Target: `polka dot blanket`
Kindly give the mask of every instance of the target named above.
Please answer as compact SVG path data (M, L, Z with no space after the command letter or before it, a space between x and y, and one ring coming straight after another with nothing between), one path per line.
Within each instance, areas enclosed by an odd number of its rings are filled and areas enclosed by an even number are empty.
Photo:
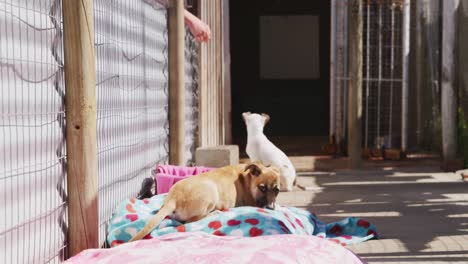
M322 222L313 214L305 210L293 207L277 206L276 210L271 210L253 207L237 207L213 214L205 218L195 222L184 224L167 217L145 238L152 238L175 232L202 232L219 236L251 237L284 234L307 235L320 237L343 245L347 245L361 242L378 237L375 226L362 219L350 217L337 222L326 224ZM108 224L108 234L107 241L111 247L127 242L140 230L145 226L146 222L156 214L161 207L166 194L161 194L148 199L139 200L133 198L123 201L119 206Z

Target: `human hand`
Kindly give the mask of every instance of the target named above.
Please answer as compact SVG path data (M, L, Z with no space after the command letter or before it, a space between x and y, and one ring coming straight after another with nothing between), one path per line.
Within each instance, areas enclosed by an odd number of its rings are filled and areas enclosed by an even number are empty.
M198 18L187 11L185 11L185 20L188 27L191 33L195 38L196 42L207 42L211 37L211 31L209 26Z

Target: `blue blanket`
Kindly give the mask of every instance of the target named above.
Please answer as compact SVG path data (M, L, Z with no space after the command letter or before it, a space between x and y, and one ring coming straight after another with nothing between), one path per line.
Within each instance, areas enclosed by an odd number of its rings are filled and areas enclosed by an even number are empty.
M362 219L350 217L337 222L327 224L323 223L313 214L305 210L292 207L279 206L276 210L271 210L252 207L238 207L216 213L196 222L184 224L167 217L146 238L150 238L174 232L183 232L200 231L221 236L242 236L247 237L280 234L297 234L318 236L343 245L347 245L361 242L378 237L375 226ZM107 242L112 246L127 242L133 236L144 227L147 221L156 214L162 205L166 194L161 194L148 199L138 200L133 198L125 200L120 204L109 223Z

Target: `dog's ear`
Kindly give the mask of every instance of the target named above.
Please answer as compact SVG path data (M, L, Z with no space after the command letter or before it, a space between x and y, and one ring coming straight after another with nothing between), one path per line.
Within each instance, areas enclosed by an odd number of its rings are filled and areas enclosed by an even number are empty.
M242 113L243 120L246 121L246 117L250 115L252 113L250 112L246 112Z
M265 122L264 120L264 125L266 125L269 121L270 120L270 116L268 114L262 113L261 114L263 118L264 116Z
M255 176L259 176L262 172L260 168L259 168L257 164L252 163L245 167L244 173L245 171L246 173L249 169L249 173Z

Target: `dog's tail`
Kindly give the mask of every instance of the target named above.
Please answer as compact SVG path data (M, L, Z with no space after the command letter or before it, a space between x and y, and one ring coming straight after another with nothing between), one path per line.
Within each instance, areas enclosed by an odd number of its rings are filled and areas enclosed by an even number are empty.
M175 203L176 202L172 200L168 200L163 206L156 215L149 220L143 228L143 229L139 231L136 235L129 240L129 242L135 241L141 239L151 232L154 228L160 224L165 217L173 213L176 207Z

